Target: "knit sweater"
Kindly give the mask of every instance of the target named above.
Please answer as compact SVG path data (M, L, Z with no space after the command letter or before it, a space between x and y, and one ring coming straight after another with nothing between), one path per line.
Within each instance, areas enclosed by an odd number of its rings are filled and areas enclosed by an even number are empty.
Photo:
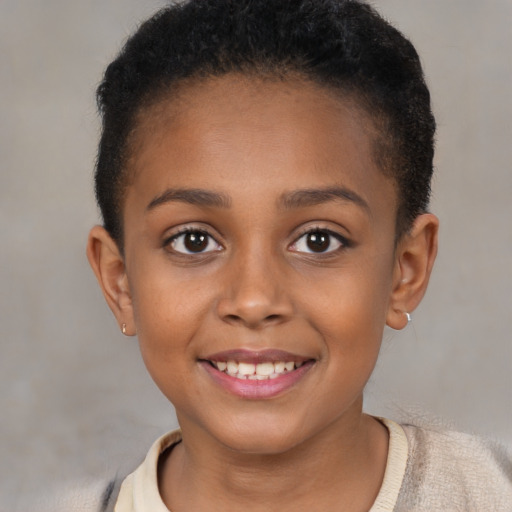
M390 438L387 463L383 483L370 512L512 512L512 454L492 442L470 435L451 431L398 424L389 420L381 419L389 432ZM157 467L160 454L168 447L180 441L181 435L178 430L163 436L155 442L149 451L145 460L134 472L124 479L117 479L107 483L81 486L54 497L51 504L36 507L39 511L64 512L168 512L160 497L157 480Z
M477 437L456 432L430 430L410 425L400 425L387 419L382 419L390 434L388 457L383 484L370 512L431 512L435 511L452 512L512 512L512 457L501 448ZM141 466L123 481L117 500L112 496L110 503L103 510L111 509L116 500L114 512L169 512L159 496L156 473L159 454L170 446L180 441L180 431L173 431L155 442Z

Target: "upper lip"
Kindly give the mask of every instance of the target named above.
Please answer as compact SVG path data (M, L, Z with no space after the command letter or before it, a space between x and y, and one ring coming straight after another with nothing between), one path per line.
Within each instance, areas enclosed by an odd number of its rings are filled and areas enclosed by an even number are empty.
M281 361L288 362L303 362L314 358L307 357L276 349L253 350L241 349L234 349L232 350L222 351L200 358L201 360L206 361L220 362L233 361L256 364L267 362L277 362Z

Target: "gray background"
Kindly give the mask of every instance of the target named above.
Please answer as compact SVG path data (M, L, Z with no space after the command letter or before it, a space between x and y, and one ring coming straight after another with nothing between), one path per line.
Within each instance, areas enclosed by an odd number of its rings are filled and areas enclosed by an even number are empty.
M135 340L122 337L106 308L84 255L88 228L98 221L91 185L98 126L93 94L103 69L138 22L165 2L153 0L96 0L84 2L64 0L0 0L0 383L0 511L29 510L30 497L71 480L94 479L133 466L155 437L176 423L170 406L153 386L140 361ZM423 60L439 125L433 208L442 222L439 258L427 297L414 315L413 323L402 333L387 331L380 361L367 390L367 406L371 411L392 416L440 416L462 429L496 437L512 445L512 345L509 338L512 313L512 99L512 1L506 0L379 0L373 3L413 41Z

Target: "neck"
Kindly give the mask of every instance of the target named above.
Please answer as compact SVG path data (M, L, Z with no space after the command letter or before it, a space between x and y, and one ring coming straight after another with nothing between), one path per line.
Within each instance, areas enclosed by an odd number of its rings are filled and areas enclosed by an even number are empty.
M227 448L199 430L183 428L184 435L183 442L161 459L159 479L161 495L167 507L174 512L201 510L231 512L242 508L246 511L277 510L283 512L309 510L368 510L377 496L383 478L387 456L387 429L376 420L359 412L340 419L315 436L283 453L269 455L240 453Z

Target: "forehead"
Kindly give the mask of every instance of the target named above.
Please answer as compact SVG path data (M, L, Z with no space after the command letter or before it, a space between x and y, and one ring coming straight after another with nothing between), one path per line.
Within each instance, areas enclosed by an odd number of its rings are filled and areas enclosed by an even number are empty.
M241 75L228 75L181 86L176 94L165 96L140 113L132 140L128 169L132 177L128 194L148 197L157 194L164 188L195 187L200 184L213 190L226 183L260 192L271 193L298 185L308 188L336 185L355 187L359 194L372 200L386 192L394 209L394 183L383 175L374 160L373 142L376 136L376 129L364 111L352 97L341 98L329 90L307 81L254 78Z

